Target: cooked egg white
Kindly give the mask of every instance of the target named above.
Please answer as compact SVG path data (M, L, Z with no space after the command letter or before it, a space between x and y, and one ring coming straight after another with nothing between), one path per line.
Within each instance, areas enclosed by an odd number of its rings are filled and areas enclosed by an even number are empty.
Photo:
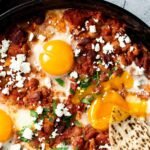
M145 76L144 72L144 68L141 67L141 68L136 65L135 62L132 62L132 64L126 67L125 70L130 73L133 78L134 82L133 86L127 91L134 93L143 93L147 94L147 91L144 90L142 86L145 85L150 85L150 80Z
M28 126L32 126L33 124L33 118L30 114L30 110L24 109L23 108L19 109L13 106L8 106L4 104L0 104L0 121L3 121L3 123L1 123L1 125L0 130L3 130L1 131L0 132L0 142L5 143L9 141L9 140L13 138L13 133L22 129L23 127ZM4 126L4 127L2 126L3 124ZM6 114L8 115L5 115ZM4 120L1 120L2 119Z
M69 31L64 33L60 32L56 32L52 38L47 40L47 41L42 41L44 40L39 40L36 42L31 42L30 44L31 46L32 54L30 58L28 60L31 64L32 66L39 70L41 70L42 69L40 64L39 57L42 52L43 52L43 47L45 42L46 43L48 40L49 41L56 40L60 40L65 42L69 44L70 46L71 44L71 34L69 32ZM59 48L62 49L62 47Z

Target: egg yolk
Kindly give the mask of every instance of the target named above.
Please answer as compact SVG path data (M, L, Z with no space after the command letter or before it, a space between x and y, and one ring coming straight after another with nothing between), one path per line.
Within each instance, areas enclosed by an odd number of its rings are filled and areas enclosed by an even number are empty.
M147 105L148 107L147 101L141 99L135 95L130 94L126 97L126 101L128 102L129 113L135 115L139 117L145 117L147 112Z
M114 106L116 106L120 107L125 110L128 109L128 105L127 104L123 99L117 92L113 91L109 91L104 94L104 97L100 98L97 98L91 105L89 110L88 111L88 119L91 124L93 127L93 128L101 130L106 130L108 128L111 115L112 110Z
M62 75L68 73L71 69L73 65L74 61L73 56L73 51L71 46L65 42L60 40L51 40L53 41L46 42L43 47L43 53L40 54L39 58L42 69L48 73L52 75Z
M122 88L123 86L127 89L128 89L132 88L133 84L133 79L131 75L127 72L124 72L120 77L118 76L112 76L110 80L102 83L102 85L104 89L104 91L107 91L113 89L118 90Z
M9 140L12 134L13 126L13 124L11 119L7 114L7 113L2 110L0 110L0 142L4 142L8 140L8 138Z
M103 91L104 93L102 97L97 97L96 100L94 100L90 107L88 111L88 119L91 124L93 128L101 130L106 130L111 122L111 117L112 111L114 107L118 107L125 111L126 111L130 114L128 115L133 115L139 117L144 117L146 116L147 108L147 102L139 98L135 95L127 95L125 100L117 91L114 90L119 90L123 88L130 89L128 88L132 88L133 82L134 82L131 76L126 72L125 72L119 77L114 77L112 76L110 80L102 83ZM121 118L118 118L118 120L124 119L122 118L127 116L126 115Z

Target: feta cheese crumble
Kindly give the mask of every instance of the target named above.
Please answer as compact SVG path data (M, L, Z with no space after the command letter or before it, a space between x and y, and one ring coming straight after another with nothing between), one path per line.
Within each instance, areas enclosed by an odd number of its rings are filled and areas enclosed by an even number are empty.
M2 42L0 49L1 58L3 58L7 57L7 54L6 54L10 45L10 41L5 39L3 40L2 40L1 44Z
M67 109L63 103L59 103L56 108L55 112L58 117L62 117L63 115L66 116L71 116L71 114L68 110L68 107Z
M42 114L43 110L43 107L42 106L38 106L36 109L37 114Z
M77 79L78 77L78 73L75 71L74 71L70 73L70 77L73 78Z
M14 57L11 57L11 61L10 59L11 65L10 63L9 69L6 73L6 71L1 71L0 76L5 77L7 74L9 77L9 81L4 85L6 86L2 89L2 93L6 95L9 95L9 86L13 85L14 89L15 87L22 88L24 85L24 81L25 83L26 77L22 74L26 74L30 72L31 71L30 64L30 63L25 61L26 59L26 58L25 54L18 54ZM1 69L3 69L2 67Z
M25 128L25 130L23 132L22 137L27 138L25 139L31 140L33 135L33 133L31 129L29 128Z
M54 138L58 135L60 134L57 133L58 129L55 129L52 133L50 137L50 138Z
M43 121L44 120L40 120L39 122L34 124L35 129L36 129L40 131L42 129Z
M75 58L76 57L78 57L81 51L81 49L76 48L74 51Z
M106 54L110 54L114 52L114 49L112 45L108 42L109 43L106 43L103 47L103 53Z
M115 36L115 39L119 39L118 40L121 48L124 48L126 45L127 44L131 42L131 41L128 35L127 34L121 35L121 33L117 33Z
M99 52L100 50L100 45L97 43L96 42L95 48L95 52Z
M111 150L111 146L107 144L103 145L101 145L100 144L99 149L102 149Z
M102 36L98 38L96 38L96 41L102 44L106 43L105 42Z
M94 33L96 33L96 26L94 25L90 25L89 28L89 32Z

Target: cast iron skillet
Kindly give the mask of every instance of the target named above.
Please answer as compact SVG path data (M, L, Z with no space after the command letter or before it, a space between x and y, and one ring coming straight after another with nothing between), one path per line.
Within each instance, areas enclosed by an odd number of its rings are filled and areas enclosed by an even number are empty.
M4 27L5 28L13 23L18 21L20 18L29 17L33 14L35 14L41 11L48 9L71 8L79 8L99 10L113 17L116 17L126 23L128 28L128 32L132 32L132 34L135 34L138 38L136 39L140 39L150 50L150 27L138 18L132 14L125 10L111 3L100 0L18 0L14 1L14 0L0 0L0 2L2 1L3 5L1 3L0 6L1 7L5 7L3 8L8 9L0 15L0 32L4 31ZM15 2L14 3L16 6L13 5L13 1Z

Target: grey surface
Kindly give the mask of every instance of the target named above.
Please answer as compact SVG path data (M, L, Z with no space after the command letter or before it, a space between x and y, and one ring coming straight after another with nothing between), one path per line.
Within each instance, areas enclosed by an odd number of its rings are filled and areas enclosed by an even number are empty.
M115 4L126 9L138 17L142 20L147 24L150 26L150 0L105 0L107 1Z

